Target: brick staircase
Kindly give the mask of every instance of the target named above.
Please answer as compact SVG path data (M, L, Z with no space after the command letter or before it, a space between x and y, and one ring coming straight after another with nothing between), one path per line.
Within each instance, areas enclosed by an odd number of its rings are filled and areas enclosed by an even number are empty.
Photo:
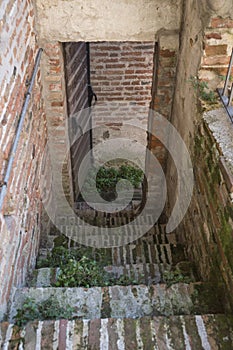
M86 288L80 287L55 287L54 285L59 275L60 268L48 267L35 269L29 280L27 286L17 291L10 309L8 322L1 323L0 343L2 349L50 350L80 349L95 350L100 349L105 350L130 350L137 349L180 350L185 349L202 350L233 349L233 315L224 315L221 297L215 294L213 286L198 280L192 265L185 257L183 246L178 243L174 233L165 234L165 225L156 224L147 234L133 242L121 247L106 248L101 250L90 248L94 259L100 252L105 262L104 271L115 277L126 276L135 282L131 285L118 285ZM13 323L16 312L28 297L35 299L39 303L52 297L64 308L72 307L72 314L70 319L62 319L58 314L56 320L37 320L29 322L21 329ZM182 276L188 278L188 283L184 281L172 281L168 279L169 274L179 269ZM102 216L98 224L106 226L114 224L114 219L107 216ZM50 251L53 246L53 242L62 241L61 237L52 236L50 243ZM84 210L79 214L93 219L95 214ZM126 220L126 215L121 215L115 222L119 225ZM72 242L72 249L81 249L77 243ZM45 257L45 249L41 254Z

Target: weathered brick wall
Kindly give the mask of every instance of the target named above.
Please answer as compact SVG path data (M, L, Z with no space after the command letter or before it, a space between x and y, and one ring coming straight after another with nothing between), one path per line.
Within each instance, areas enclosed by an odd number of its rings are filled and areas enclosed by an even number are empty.
M233 262L232 258L233 240L233 229L232 178L232 171L223 156L228 157L222 150L222 144L224 144L224 139L218 141L206 121L201 121L195 129L193 160L194 169L195 187L192 201L188 211L180 227L187 244L187 251L189 256L196 262L200 276L205 280L212 281L219 291L219 296L225 305L226 310L233 310L233 300L232 296L233 282ZM233 20L228 17L224 18L215 16L210 19L206 27L204 37L204 44L199 73L199 77L207 82L211 90L223 86L224 79L226 74L232 49L233 31ZM219 128L223 130L221 135L228 134L227 128L232 126L224 126L225 120L229 118L224 110L222 114L223 121Z
M156 46L155 57L155 67L153 83L153 91L152 108L162 115L169 119L170 117L172 101L174 91L174 87L176 74L177 52L178 48L178 37L175 33L171 35L161 35L158 42Z
M62 190L70 203L73 203L73 191L71 169L70 149L66 146L69 145L68 128L66 123L67 119L67 111L66 90L64 65L63 44L56 42L52 43L46 43L44 46L44 53L42 61L43 87L44 97L46 112L46 119L48 126L48 137L49 141L48 146L48 151L51 158L53 173L53 187L54 198L52 198L54 209L54 217L56 214L57 210L62 209L64 202L61 198L61 191L54 191L59 186L60 180L59 176L61 175L62 179ZM58 173L62 168L62 174Z
M39 226L41 211L41 206L39 190L39 182L41 171L41 160L46 138L46 131L45 118L41 93L41 74L39 69L27 113L25 119L14 162L0 219L1 232L0 253L0 278L1 282L0 295L0 319L6 310L6 304L14 288L23 284L28 270L33 267L38 249L39 235ZM0 52L0 147L1 184L2 183L19 119L27 90L27 84L31 76L38 48L34 31L34 14L32 1L9 1L1 2L0 9L0 29L1 33Z
M134 142L138 142L145 146L147 143L147 136L146 131L148 120L148 116L151 99L151 90L154 60L154 42L98 42L90 44L91 83L98 100L93 112L93 141L94 145L100 141L103 141L118 137L131 139ZM135 159L135 155L129 150L132 161ZM99 159L98 153L94 151L94 158ZM134 125L130 127L125 126L126 122ZM138 128L133 126L137 124Z
M183 232L182 236L186 243L187 247L187 253L196 263L200 277L204 280L208 280L214 283L214 286L219 289L219 296L225 305L226 310L232 310L233 306L232 290L233 286L233 261L232 257L233 243L233 207L232 203L233 181L233 175L230 170L229 166L224 159L223 154L207 123L203 122L198 127L195 138L195 151L193 157L195 186L191 204L182 223L177 230L179 234ZM227 116L222 113L223 118ZM226 174L231 174L230 177Z
M182 222L177 229L177 236L186 244L188 257L196 264L200 277L204 280L213 282L213 286L219 291L219 296L223 301L227 310L233 307L232 292L233 279L232 270L232 259L231 252L233 247L232 234L232 206L229 187L227 189L225 173L220 166L220 159L221 151L207 125L202 119L203 113L194 88L189 81L190 76L198 76L199 69L203 67L203 62L210 64L214 61L209 57L214 57L216 64L215 69L226 69L226 64L230 57L223 58L222 54L227 47L216 48L215 55L211 44L207 45L203 52L203 34L207 25L206 36L210 35L208 26L211 22L210 13L205 16L206 22L202 22L200 3L195 0L189 0L185 2L184 13L184 22L180 37L177 71L172 111L172 121L185 142L192 158L194 174L194 192L190 206ZM169 158L167 164L168 204L167 211L169 217L178 197L176 192L177 178L176 171L173 161ZM215 30L211 29L211 33L220 33L216 27ZM214 68L209 66L205 70L212 72Z
M167 119L170 119L171 115L171 109L175 83L176 71L177 58L178 46L178 35L173 33L172 34L160 35L160 36L155 48L154 71L152 91L152 97L151 108L163 116ZM153 119L153 114L150 115L151 120L149 122L152 132L149 136L149 147L153 153L159 161L161 165L165 168L166 156L166 149L162 143L154 136L156 132L156 124Z
M151 99L151 88L153 68L154 42L102 42L98 43L90 43L91 71L91 81L93 89L97 95L99 102L112 101L126 101L135 102L141 105L149 106Z
M230 18L214 17L210 19L210 20L205 32L204 52L202 57L201 68L199 75L201 79L207 81L210 87L210 88L214 89L223 85L224 78L226 75L231 53L233 46L233 20ZM233 67L232 69L232 75L233 73Z

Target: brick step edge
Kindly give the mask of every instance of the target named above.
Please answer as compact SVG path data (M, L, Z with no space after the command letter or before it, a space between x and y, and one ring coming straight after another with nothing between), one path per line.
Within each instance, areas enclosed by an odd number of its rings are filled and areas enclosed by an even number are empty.
M192 350L203 349L215 350L220 349L233 349L233 316L217 315L196 315L194 316L149 317L145 317L138 319L114 319L110 318L100 319L40 321L29 322L21 331L17 326L6 323L0 324L0 348L7 350L10 349L34 350L45 349L98 349L102 350L107 349L123 349L127 350L152 349L168 349L172 350L183 349L188 349Z

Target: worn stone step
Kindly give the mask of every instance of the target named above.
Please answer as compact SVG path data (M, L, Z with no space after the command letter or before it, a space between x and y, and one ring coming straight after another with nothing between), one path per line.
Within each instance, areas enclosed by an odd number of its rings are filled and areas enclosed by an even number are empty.
M156 227L152 227L146 234L134 241L131 241L135 244L138 244L141 240L150 242L154 242L156 244L167 244L165 243L178 244L175 233L167 233L161 232L161 228L160 230L156 225ZM78 235L80 228L75 226L74 227L70 226L61 226L62 230L62 232L67 233L67 244L70 247L79 245L78 241L73 240L68 238L69 236L70 238L70 232L72 231L74 235L75 233ZM53 241L59 238L59 232L56 232L56 235L49 235L48 238L48 243L50 249L54 246ZM93 234L98 235L100 228L98 227L94 227L93 225L92 231L93 229Z
M144 285L99 287L85 288L78 287L76 288L60 288L55 287L39 288L22 288L17 291L11 309L9 317L12 322L18 308L20 310L25 299L29 297L35 299L37 304L50 298L50 297L62 307L72 306L74 309L72 315L74 317L90 318L91 319L105 317L121 318L128 317L136 318L151 315L164 315L166 316L173 315L199 313L216 313L222 311L222 305L215 297L212 288L205 284L199 283L192 283L188 284L182 283L179 283L168 286L164 284L160 284L148 286Z
M101 232L101 227L116 227L121 226L121 229L125 231L128 237L131 237L131 241L135 240L134 236L135 228L134 223L129 223L135 218L134 214L127 211L124 214L120 213L112 213L98 212L97 216L94 211L86 212L85 214L81 211L79 216L74 215L70 216L58 217L56 220L56 226L52 227L50 232L48 236L56 236L61 234L61 232L72 240L72 237L75 237L80 234L80 227L85 226L85 221L89 222L91 225L92 232L94 236L98 237ZM144 231L145 226L152 228L148 229L149 235L154 234L162 234L163 237L168 236L175 236L175 233L166 233L166 224L162 224L154 223L153 216L149 214L144 217L140 218L137 228L141 225L142 235L148 235ZM84 220L85 216L88 220ZM80 221L79 218L84 218Z
M157 244L153 242L141 239L138 243L131 243L122 247L118 247L112 248L112 264L115 265L136 264L141 263L152 263L159 264L157 263L168 264L175 264L180 261L185 260L184 250L182 245L167 243L161 244Z
M152 264L148 263L142 264L128 264L119 266L113 265L104 266L103 269L111 275L114 278L118 279L124 276L128 278L129 282L128 284L144 284L148 285L166 282L167 278L172 271L179 271L181 277L186 277L190 279L190 281L194 281L195 279L194 273L192 269L192 265L189 261L184 261L174 266L166 264ZM61 270L60 268L42 268L38 269L35 269L32 274L28 280L27 285L29 287L49 287L55 284Z
M145 317L138 319L126 318L122 319L118 318L88 319L82 320L78 319L72 320L54 320L36 321L28 323L22 330L12 324L6 323L0 324L0 348L6 350L14 349L29 350L42 350L49 349L74 350L78 349L87 350L95 349L106 350L182 350L231 350L233 347L233 316L228 316L220 314L215 315L210 314L206 315L184 316L156 317Z
M98 249L89 247L89 254L94 258L101 255L105 261L109 265L121 265L146 263L155 264L177 264L178 262L186 260L184 249L183 245L174 243L173 235L169 241L169 237L163 237L159 236L144 237L139 239L135 242L119 247L105 248ZM75 247L71 247L70 248L66 241L65 244L60 244L69 248L67 249L82 249L85 251L87 247L78 245ZM46 258L47 253L52 250L48 250L42 249L39 255L39 259Z
M170 266L166 266L162 264L134 264L132 265L118 266L110 265L103 268L109 275L117 279L121 278L122 276L126 276L129 280L128 284L132 284L131 282L139 284L144 284L149 285L163 282L162 275L165 270L168 271L172 268ZM56 282L60 272L60 268L42 268L33 271L33 275L28 281L27 285L31 287L47 287L52 286Z

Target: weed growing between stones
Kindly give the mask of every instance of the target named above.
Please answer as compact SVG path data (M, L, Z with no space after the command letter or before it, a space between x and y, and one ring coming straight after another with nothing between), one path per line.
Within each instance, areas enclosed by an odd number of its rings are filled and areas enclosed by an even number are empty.
M116 185L121 179L129 181L134 188L139 188L143 180L143 171L135 166L129 165L122 165L119 167L113 167L103 166L98 170L97 175L95 169L91 169L83 186L82 192L87 193L91 193L94 187L100 194L112 192L115 192L116 188ZM127 190L127 186L123 189Z
M168 285L166 286L169 287L174 284L179 283L190 283L194 281L192 277L187 275L184 275L178 268L177 270L167 271L164 272L163 277L164 282Z
M215 92L209 89L208 83L204 81L201 81L197 78L199 77L191 76L190 77L188 81L192 84L192 85L195 91L198 91L200 96L201 100L210 104L214 104L217 103L217 96Z
M96 259L92 257L90 249L83 247L79 249L76 248L70 249L63 247L56 247L51 252L46 259L41 260L37 263L37 267L55 267L53 268L59 267L59 271L57 279L53 286L58 287L84 287L86 288L98 286L127 285L137 284L137 281L130 277L123 275L119 277L116 277L112 274L104 270L106 263L110 264L110 261L106 261L106 257L101 253L96 253Z
M26 298L21 308L17 309L17 313L15 317L15 322L17 326L22 327L27 324L27 322L35 320L51 320L61 318L67 319L71 319L73 313L75 309L68 305L64 307L60 306L58 301L52 297L50 297L46 300L38 303L32 298Z
M123 285L127 285L136 284L137 282L127 276L122 276L118 278L115 277L103 270L103 266L96 261L83 256L79 261L71 259L61 270L55 283L55 287L83 287L87 288L91 287L100 286Z
M85 256L90 259L92 258L92 250L88 247L84 247L72 249L73 248L69 249L67 247L59 246L54 248L53 248L51 252L48 254L47 258L38 260L37 264L37 268L50 267L61 267L61 268L67 264L71 260L79 260L84 256ZM102 259L100 255L96 260Z

